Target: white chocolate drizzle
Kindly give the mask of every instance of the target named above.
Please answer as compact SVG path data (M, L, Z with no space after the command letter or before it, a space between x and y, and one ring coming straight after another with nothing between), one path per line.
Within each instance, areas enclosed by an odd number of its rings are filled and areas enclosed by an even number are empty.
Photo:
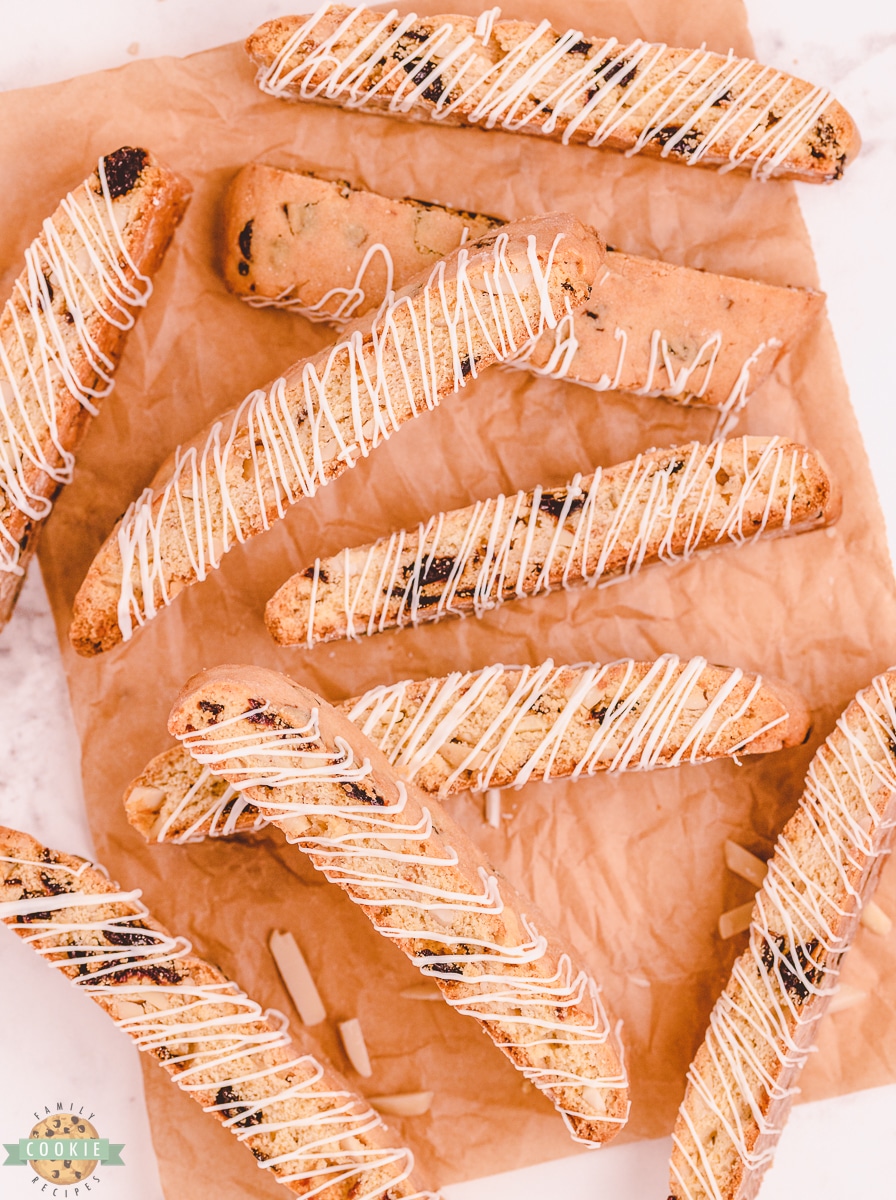
M42 232L25 251L25 267L3 309L4 338L0 340L0 488L8 507L38 521L48 517L53 501L45 495L47 478L59 486L71 482L75 459L59 429L59 404L64 397L72 397L90 414L97 415L96 402L112 392L115 361L101 349L96 319L125 332L135 324L133 309L145 306L152 292L152 281L138 271L124 239L106 177L104 157L96 168L102 196L95 195L91 179L61 201L59 214L43 221ZM22 575L21 546L0 520L0 572Z
M742 1185L753 1194L750 1177L765 1170L771 1161L801 1069L812 1050L818 1023L836 992L842 959L850 947L864 902L871 893L896 820L892 801L896 786L896 710L891 693L892 676L882 675L856 697L857 707L847 710L811 762L798 814L780 836L763 885L757 896L747 951L737 960L727 987L713 1009L704 1043L708 1061L688 1072L689 1094L681 1108L674 1143L688 1170L682 1171L673 1157L672 1174L683 1200L724 1200L726 1192L712 1165L717 1158L726 1174L732 1167L717 1138L714 1150L703 1144L688 1103L691 1095L711 1113L729 1141L746 1174Z
M275 1010L264 1010L232 981L210 983L130 981L136 967L159 972L156 978L176 977L178 962L192 953L191 943L141 924L150 915L139 892L85 892L81 890L0 903L0 920L13 925L26 943L54 967L80 969L72 984L94 1000L116 1005L115 1023L144 1052L164 1050L164 1061L177 1085L188 1094L229 1091L229 1098L203 1107L207 1113L227 1112L223 1125L242 1142L261 1134L291 1131L312 1133L299 1148L257 1162L281 1184L300 1181L309 1186L301 1195L311 1198L339 1184L354 1184L359 1200L381 1196L381 1185L365 1188L367 1174L393 1170L390 1186L394 1188L413 1173L414 1154L404 1147L365 1147L357 1138L384 1127L381 1119L363 1098L353 1093L319 1086L327 1069L309 1053L268 1067L259 1066L259 1055L291 1046L287 1017ZM84 860L79 867L0 855L0 862L38 867L76 885L85 869L104 869ZM125 911L113 916L53 919L51 912L121 906ZM281 1119L277 1107L298 1100L304 1115ZM140 945L108 944L104 937L135 933ZM241 1098L238 1090L247 1082L258 1098ZM417 1192L408 1200L439 1200L432 1192ZM24 917L31 932L23 936L20 925Z
M122 574L116 620L125 641L177 593L170 588L162 532L169 514L174 514L192 577L201 581L220 564L222 555L247 538L228 475L244 455L240 477L252 483L252 502L266 531L273 515L282 520L289 505L312 495L344 469L351 468L411 418L436 407L445 393L463 387L467 377L476 378L483 347L499 362L558 321L567 307L553 313L549 281L562 235L557 235L541 263L535 235L528 235L525 254L510 252L508 234L499 232L485 264L476 259L471 270L469 250L458 249L455 280L446 279L446 262L437 263L425 285L413 293L396 296L371 322L368 340L358 330L333 346L321 364L309 359L301 364L301 377L279 377L265 390L252 391L236 410L211 425L204 444L177 448L171 477L159 493L148 487L121 519L117 534ZM331 408L329 388L341 388L346 377L350 380L350 415L341 417ZM434 342L434 328L449 335L450 358L441 365ZM401 313L409 317L412 332L402 332L396 321ZM525 330L522 340L513 331L520 320Z
M622 1125L626 1118L607 1114L604 1095L628 1084L623 1066L618 1075L586 1075L558 1067L534 1065L544 1058L526 1054L529 1047L567 1046L574 1050L611 1043L623 1061L617 1030L609 1024L595 980L563 953L547 977L539 966L548 951L548 942L525 913L509 914L511 921L497 922L506 908L498 878L483 866L477 867L477 886L458 877L459 854L453 848L429 846L434 830L431 811L423 804L419 820L402 819L409 800L404 781L395 780L396 801L354 801L355 792L346 793L347 804L278 793L284 786L329 782L357 783L372 773L368 759L358 763L350 746L338 737L330 754L321 736L317 709L303 728L262 728L250 735L221 732L248 720L254 725L272 708L266 703L237 716L216 722L211 739L203 729L180 736L191 755L239 789L258 788L251 798L265 817L282 827L288 840L302 849L327 879L342 886L354 903L362 905L380 934L393 940L435 943L440 950L419 949L411 958L425 976L463 986L444 999L460 1012L503 1027L499 1044L519 1048L530 1062L517 1068L556 1105L575 1140L594 1144L575 1130L574 1118ZM295 832L294 821L310 817L307 828L327 817L338 818L338 834ZM463 916L485 916L481 938L465 933ZM421 867L435 874L437 882L423 881Z
M547 549L535 558L532 549L537 526L545 524L540 504L544 489L487 499L462 510L466 524L458 544L442 542L447 513L439 513L412 530L400 530L365 547L347 548L325 564L316 558L311 579L304 644L310 648L316 643L315 614L322 571L336 563L343 580L341 601L347 639L473 612L477 617L510 599L550 592L559 582L561 587L601 585L620 546L627 552L624 568L611 571L611 582L639 571L651 546L659 546L649 561L674 562L690 558L699 549L724 542L743 543L761 538L766 531L776 490L782 480L790 481L781 532L789 531L797 472L808 460L803 447L788 448L778 437L769 438L752 468L748 461L748 440L743 438L743 478L715 535L707 541L706 526L723 487L717 480L729 442L694 443L669 449L670 466L659 470L653 458L640 455L629 464L628 478L618 484L619 499L611 520L601 524L596 518L604 474L600 468L590 477L575 476L565 489L551 489L552 496L565 492ZM768 496L759 524L745 528L746 508L756 493ZM434 564L451 563L438 594L422 592ZM682 511L694 507L681 551L672 549ZM626 546L626 522L639 513L637 533ZM327 597L337 599L335 589Z
M383 751L392 766L411 780L451 743L459 743L456 764L440 786L441 795L462 786L491 795L496 774L506 767L506 756L520 745L520 733L535 724L544 732L503 786L521 788L532 779L577 778L597 773L645 770L707 761L722 752L735 757L758 738L787 719L787 712L751 731L735 744L725 746L727 732L745 718L764 684L757 675L740 703L722 718L721 712L745 675L739 668L732 669L715 693L705 696L700 681L708 662L699 656L684 662L674 655L663 655L633 687L637 663L632 659L606 664L580 664L572 668L556 667L550 658L538 666L509 668L499 663L476 672L458 672L431 680L422 699L411 695L412 680L376 687L341 707L347 717ZM153 840L181 843L232 834L249 802L234 786L214 795L183 830L179 821L208 787L213 772L207 767L152 832ZM569 725L606 693L606 676L619 674L590 739L571 768L565 760L557 768L557 758L569 748ZM570 670L577 675L559 710L546 715L541 704L543 697L554 696L561 678ZM479 727L480 715L496 694L502 700L482 733L470 740L465 729ZM670 754L670 739L684 717L690 724ZM488 822L500 828L500 803L485 808ZM258 829L269 823L259 812L251 828ZM512 688L507 687L508 672L518 675Z
M692 166L719 155L721 147L735 135L719 169L723 172L749 165L754 178L766 180L787 164L789 154L812 133L833 98L829 90L813 86L800 96L801 80L748 59L718 55L701 48L667 55L668 46L638 39L624 46L614 38L586 40L582 31L571 29L557 38L547 20L540 21L523 40L494 63L479 48L489 42L497 13L478 21L474 32L459 37L449 19L404 47L400 40L421 20L414 12L399 18L397 10L372 14L382 19L352 46L339 44L354 34L353 25L370 11L361 5L349 11L332 33L310 49L303 47L332 6L324 5L294 30L268 67L261 67L256 80L261 90L274 97L336 103L350 109L381 111L400 116L411 114L422 99L428 119L560 137L566 145L586 122L598 122L586 145L599 147L638 123L639 134L625 154L632 157L652 143L662 143L661 155ZM571 54L581 65L565 72ZM535 50L546 34L550 49Z

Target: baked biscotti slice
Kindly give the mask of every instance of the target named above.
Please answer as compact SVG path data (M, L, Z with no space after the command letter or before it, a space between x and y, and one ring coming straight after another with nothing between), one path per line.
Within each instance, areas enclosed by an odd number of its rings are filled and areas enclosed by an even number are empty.
M328 1200L386 1199L438 1200L414 1181L414 1154L397 1143L380 1118L321 1055L304 1029L291 1030L283 1013L264 1010L216 967L195 956L187 939L172 936L142 905L139 890L123 891L99 867L84 859L48 849L26 834L0 826L0 919L108 1014L140 1050L156 1059L176 1084L248 1146L260 1166L295 1195Z
M772 370L781 355L820 313L824 294L808 289L786 288L695 270L608 249L606 264L586 308L568 316L507 364L560 378L600 391L615 389L721 409L724 417L738 410ZM412 199L394 199L310 174L251 163L236 175L225 200L224 273L229 289L252 305L286 308L313 320L337 324L380 307L390 292L442 255L500 223L500 219Z
M526 782L589 775L602 771L644 770L748 754L768 753L804 743L810 727L809 712L802 698L785 684L733 668L710 665L702 657L685 661L667 654L652 663L628 659L604 665L555 666L550 659L536 668L495 665L483 670L377 687L361 696L333 705L379 747L396 771L426 791L442 795L468 790L523 786ZM182 842L255 830L267 822L245 796L177 746L155 757L128 788L123 801L129 821L148 840Z
M266 605L266 622L273 637L281 644L313 646L317 642L357 637L452 616L479 615L511 599L571 586L596 584L637 571L644 563L677 561L709 547L807 531L832 522L839 514L839 496L824 463L808 448L784 438L747 437L648 451L630 462L574 479L568 486L500 496L432 517L425 524L317 561L285 582Z
M96 170L64 199L25 252L25 265L0 316L0 627L10 618L40 531L60 487L71 481L77 447L100 402L113 388L115 369L127 335L152 293L152 280L190 198L190 185L142 148L123 147L98 159Z
M381 752L345 717L310 692L277 673L250 667L219 667L189 680L170 715L169 728L196 759L244 790L254 805L360 906L380 933L389 938L432 980L455 1010L475 1018L507 1057L558 1108L574 1138L591 1145L609 1141L627 1120L627 1081L618 1038L590 972L551 930L537 909L517 893L431 797L399 779Z
M340 105L354 111L532 134L695 165L749 171L756 179L787 178L821 183L838 179L861 145L855 123L829 91L749 59L698 49L680 49L638 40L627 45L572 29L560 34L548 24L499 19L495 8L476 19L459 15L425 16L330 4L307 16L281 17L261 25L245 42L261 90L278 98Z
M670 1174L670 1200L748 1200L756 1195L785 1123L800 1074L817 1036L818 1025L835 993L842 960L850 946L863 905L870 899L892 840L896 810L896 671L882 674L855 697L811 762L799 808L783 829L753 911L749 946L736 962L725 990L715 1005L704 1040L689 1071L687 1091L675 1126ZM813 1181L807 1176L804 1186L811 1193Z
M186 587L205 578L231 547L266 529L302 497L309 497L373 450L407 421L434 407L486 367L519 351L526 342L587 301L605 254L599 236L565 213L521 220L457 250L399 291L385 308L328 350L299 363L178 449L106 539L75 598L71 640L79 654L95 655L129 638Z

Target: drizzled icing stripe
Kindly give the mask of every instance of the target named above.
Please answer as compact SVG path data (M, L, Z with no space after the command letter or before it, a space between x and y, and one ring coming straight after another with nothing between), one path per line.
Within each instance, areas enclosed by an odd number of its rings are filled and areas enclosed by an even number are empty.
M813 1048L818 1023L837 987L843 955L848 952L864 902L870 897L883 856L888 854L896 817L893 801L896 790L896 708L893 697L896 674L879 675L839 719L835 730L812 759L798 811L779 837L763 887L757 895L747 950L737 961L725 991L714 1007L704 1042L705 1059L695 1061L688 1074L689 1087L675 1130L671 1180L677 1200L728 1200L724 1180L741 1164L740 1187L753 1194L755 1177L769 1166L792 1099L799 1089L793 1085ZM695 1120L694 1106L708 1110L725 1136L705 1145Z
M375 802L359 783L372 775L369 760L359 761L348 743L337 737L330 752L322 739L317 708L302 728L258 728L260 722L280 720L266 702L238 716L215 722L211 738L207 729L178 736L191 755L240 790L251 789L252 803L306 853L326 878L344 888L353 902L362 905L380 934L400 941L422 973L452 987L445 999L454 1008L483 1022L500 1046L518 1049L514 1064L560 1111L574 1139L590 1146L594 1142L576 1131L575 1119L622 1125L628 1117L609 1114L604 1094L628 1086L624 1066L613 1076L586 1073L548 1062L534 1047L558 1047L587 1058L591 1047L613 1046L622 1065L621 1045L603 1007L598 986L586 971L576 968L568 953L548 956L548 940L525 913L506 905L498 879L482 864L476 869L475 881L460 867L460 855L442 839L449 835L450 822L441 814L437 834L430 809L424 803L416 820L410 813L406 784L395 779L395 799L389 802L377 793ZM334 787L330 803L322 785L341 782L351 788ZM468 933L472 916L478 917L478 937ZM314 798L302 799L307 784L315 784ZM252 734L228 732L249 722ZM319 833L299 832L313 823Z
M486 791L497 786L521 788L530 780L652 769L705 761L722 753L735 756L754 741L789 718L785 712L728 746L725 736L745 718L764 684L757 675L737 705L724 712L745 674L733 668L712 694L704 697L706 660L699 657L686 661L667 654L651 664L640 680L636 660L555 668L551 659L537 667L508 668L499 663L481 670L432 679L422 698L411 680L378 687L337 707L384 751L391 765L413 781L435 757L454 751L453 767L440 782L439 795L462 789ZM250 802L229 784L223 792L209 787L213 772L207 767L153 831L153 841L187 842L204 836L225 836L248 827L243 816ZM599 699L603 710L584 749L570 762L570 729L581 729L581 714L592 709ZM508 779L508 759L521 746L520 732L531 732L533 720L542 735ZM481 715L497 694L501 702L480 735ZM208 802L181 830L181 818L202 797ZM561 688L566 693L558 711L545 714L542 698L554 704ZM251 827L258 830L269 822L257 813ZM672 737L683 718L688 726L677 734L674 752ZM607 694L607 676L619 676ZM697 710L688 706L698 699Z
M175 535L193 578L200 581L221 564L221 556L252 533L256 511L264 530L302 496L306 497L369 454L407 420L437 406L445 393L462 387L484 357L501 361L555 322L566 309L562 301L556 315L551 303L550 278L561 235L556 236L542 264L535 235L527 235L525 253L509 250L509 235L501 232L488 255L480 248L472 264L466 247L457 252L455 279L446 278L446 262L437 264L426 283L409 295L396 297L372 319L368 341L359 330L334 345L323 360L306 360L299 375L278 378L266 390L253 391L232 414L212 424L203 446L178 447L170 480L159 494L149 487L124 515L116 533L123 577L117 607L117 622L124 640L174 598L168 577L167 542ZM450 344L446 362L440 362L434 330ZM238 499L233 484L249 482L248 494ZM348 415L334 407L338 399L348 403ZM522 324L522 339L513 329ZM399 327L408 318L410 329Z
M261 90L275 97L338 103L349 109L371 108L406 117L424 100L428 119L558 137L565 145L575 138L594 148L620 137L631 143L625 153L631 157L652 144L662 144L661 154L691 166L722 155L722 173L750 164L753 178L768 179L787 163L789 154L812 133L834 96L826 88L807 86L787 74L728 53L726 57L701 48L684 53L638 39L626 45L614 39L590 39L574 28L558 37L546 19L533 26L523 40L495 62L479 48L489 43L495 15L465 35L446 19L426 36L415 30L410 45L401 40L421 19L415 14L374 13L362 6L351 9L326 5L299 25L256 79ZM346 14L331 33L309 49L302 46L333 9ZM368 14L381 20L363 33ZM546 34L551 44L547 50L535 50ZM357 35L358 44L336 47ZM581 63L569 70L569 55Z
M697 550L720 543L743 543L761 538L767 530L778 485L788 484L780 532L789 531L798 474L809 462L808 450L775 437L767 439L752 468L749 463L749 440L743 439L738 468L743 476L715 530L708 524L725 486L719 480L725 457L737 443L718 441L669 449L670 464L661 470L652 456L640 455L628 465L628 476L615 484L618 501L610 516L597 515L605 496L601 468L588 478L577 474L565 489L551 489L551 503L558 502L546 549L533 553L536 532L546 533L542 507L543 488L480 501L466 509L437 514L413 530L400 530L365 547L344 549L335 559L315 561L308 596L302 596L304 619L298 616L298 602L290 610L306 624L302 637L277 624L275 637L309 647L329 636L357 637L473 612L478 617L508 600L550 591L557 586L597 586L604 578L634 575L646 561L674 562L690 558ZM341 588L327 588L327 603L341 604L345 632L325 613L320 634L315 627L321 580L342 576ZM747 509L758 498L766 497L758 523L745 526ZM270 603L276 606L299 585L289 580ZM633 538L627 524L636 516L638 524ZM692 512L682 536L682 513ZM622 550L626 554L621 571L615 565ZM461 533L456 536L457 518L464 520Z
M190 942L141 923L151 915L140 899L141 891L96 893L79 889L84 871L103 868L84 860L76 869L61 863L0 855L0 862L54 872L53 886L66 889L70 881L78 890L0 902L0 920L12 925L21 938L58 970L78 970L72 984L95 1001L115 1005L114 1023L131 1038L139 1050L157 1054L179 1087L189 1094L216 1093L216 1102L202 1107L205 1112L226 1114L223 1124L241 1141L289 1131L303 1138L301 1147L265 1159L257 1156L259 1166L309 1199L339 1184L353 1185L352 1195L368 1200L382 1195L383 1182L369 1187L369 1174L392 1171L388 1186L394 1189L411 1176L415 1160L404 1147L365 1147L355 1139L384 1127L380 1118L360 1096L321 1085L327 1069L309 1053L267 1066L262 1056L292 1047L287 1018L277 1010L264 1010L231 981L198 984L181 980L177 965L193 952ZM122 908L115 916L67 915L69 909ZM297 1101L304 1113L293 1118L276 1111ZM416 1192L407 1200L439 1200L432 1192ZM243 1098L238 1092L248 1083L254 1098ZM134 974L154 982L130 982Z
M97 413L96 402L112 392L115 361L101 349L104 325L123 332L132 328L136 319L132 309L145 307L152 292L152 281L137 270L119 225L105 170L105 159L101 157L96 168L102 196L95 195L91 179L61 201L58 212L43 222L42 231L25 252L25 267L3 309L0 345L0 486L7 510L16 509L37 522L48 516L53 503L43 492L47 478L59 485L70 483L76 457L65 445L59 429L59 403L70 396L93 416ZM0 520L0 572L22 575L20 543Z
M669 341L660 328L649 333L650 353L644 382L639 388L626 388L634 395L672 399L685 398L684 403L713 405L719 409L713 437L722 438L735 426L737 417L749 399L752 370L764 353L781 349L784 343L776 337L767 337L747 354L728 395L719 403L703 400L709 390L716 363L723 351L724 339L722 332L716 329L697 349L688 363L673 355ZM547 360L541 367L531 362L537 343L533 342L519 355L508 361L504 366L525 370L558 380L569 380L595 391L619 390L629 347L629 334L623 327L615 326L613 336L619 348L614 375L604 373L598 380L582 378L576 363L576 356L581 344L575 330L591 319L585 313L569 313L561 319L556 330L543 336L552 338L553 345ZM659 372L665 372L666 383L660 383Z
M685 396L688 404L705 403L719 408L715 436L721 437L734 426L736 418L747 402L751 388L751 372L764 353L781 349L784 343L773 335L760 342L746 357L728 395L719 403L705 400L718 359L724 352L724 334L719 330L712 332L696 350L688 363L672 352L669 339L659 327L648 333L650 350L644 382L640 387L629 389L636 395L677 399ZM254 308L272 307L288 310L314 322L327 322L339 327L349 323L368 298L364 283L371 265L381 261L386 271L385 295L378 311L394 301L395 270L391 250L379 241L367 249L350 288L332 287L311 305L298 296L294 285L274 298L249 293L239 298ZM583 377L576 357L581 343L576 331L592 319L585 313L568 313L561 317L555 329L542 335L553 343L546 362L542 366L531 362L538 342L533 340L518 354L506 360L503 365L559 380L568 380L595 391L619 390L629 348L629 332L616 325L612 336L618 348L614 374L605 373L597 379ZM660 381L664 371L666 383Z

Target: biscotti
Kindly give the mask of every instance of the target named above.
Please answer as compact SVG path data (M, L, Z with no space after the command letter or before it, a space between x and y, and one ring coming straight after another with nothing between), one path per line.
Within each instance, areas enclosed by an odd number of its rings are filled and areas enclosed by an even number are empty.
M617 1036L591 973L549 929L544 918L499 875L435 800L397 778L383 755L347 719L310 692L277 673L250 667L219 667L190 679L171 711L168 728L196 758L246 791L251 801L365 912L379 932L393 941L439 988L451 1007L476 1019L506 1056L555 1105L575 1138L592 1146L612 1139L628 1118L627 1081Z
M0 317L0 627L10 618L43 522L60 488L72 480L76 449L100 401L112 391L115 369L127 335L152 293L152 281L190 197L190 185L142 148L124 147L100 158L95 171L60 203L25 253L25 264Z
M390 628L483 612L514 598L533 595L562 586L591 585L634 572L645 563L683 559L702 549L765 537L804 532L832 522L839 513L839 495L822 461L805 447L784 438L747 437L704 444L698 443L646 452L632 461L573 480L568 486L500 496L430 518L413 530L401 530L370 545L347 549L292 576L268 602L265 618L272 636L281 644L313 646L317 642L371 635Z
M645 770L747 754L762 754L801 744L809 731L809 712L802 698L782 683L694 658L686 662L668 654L653 662L624 661L556 667L550 659L536 668L495 665L483 670L377 687L361 696L333 705L378 746L396 771L428 792L444 795L469 790L524 786L525 782L621 771ZM128 788L123 799L129 821L149 841L185 842L257 829L266 821L248 799L177 745L154 758Z
M148 622L184 588L203 579L229 549L266 529L300 498L308 497L366 456L408 420L437 405L489 365L516 353L526 342L587 301L605 253L599 236L565 213L516 222L454 252L402 289L386 308L328 350L299 363L177 451L110 534L90 568L76 598L70 637L79 654L94 655L130 638L135 628Z
M734 415L771 372L779 358L821 312L824 294L808 289L776 287L607 250L606 266L585 309L566 317L507 365L566 380L598 391L617 390L662 397L679 404L708 406L720 410L720 421ZM250 163L233 180L225 204L223 273L230 289L253 306L274 306L337 325L378 308L390 292L445 253L501 223L497 218L412 199L395 199L305 173Z
M352 1200L356 1197L439 1200L413 1180L413 1153L398 1144L368 1103L327 1063L303 1029L290 1030L282 1013L264 1010L216 967L195 956L188 940L170 935L140 901L140 891L121 891L99 867L81 858L48 850L28 835L0 826L0 919L108 1014L138 1048L155 1059L178 1086L215 1117L252 1152L259 1166L294 1194L326 1200Z
M839 178L861 145L855 123L829 91L748 59L699 49L680 49L638 40L627 45L572 29L560 34L545 20L538 24L499 18L500 9L485 11L478 19L458 15L422 16L332 4L308 16L281 17L260 26L246 41L246 51L257 68L257 86L273 97L345 106L353 111L532 134L694 165L748 171L757 179L784 178L825 183Z
M896 671L880 675L851 702L811 762L799 807L782 831L753 911L749 946L736 962L728 983L713 1010L705 1037L688 1074L688 1088L674 1129L669 1200L747 1200L754 1197L773 1155L795 1093L797 1081L818 1034L818 1025L837 989L838 976L865 902L870 898L891 845L896 813ZM811 1194L813 1183L808 1165L804 1181L806 1193Z

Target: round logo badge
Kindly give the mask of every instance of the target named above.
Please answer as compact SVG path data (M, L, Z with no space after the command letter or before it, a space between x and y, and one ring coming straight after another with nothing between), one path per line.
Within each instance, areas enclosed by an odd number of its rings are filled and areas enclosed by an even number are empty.
M55 1151L54 1143L61 1143L61 1139L96 1139L98 1135L95 1127L88 1121L71 1113L59 1113L38 1122L31 1130L30 1139L39 1153L52 1155ZM46 1180L60 1185L73 1184L89 1177L97 1167L99 1160L76 1160L47 1157L30 1159L30 1165L39 1176Z

